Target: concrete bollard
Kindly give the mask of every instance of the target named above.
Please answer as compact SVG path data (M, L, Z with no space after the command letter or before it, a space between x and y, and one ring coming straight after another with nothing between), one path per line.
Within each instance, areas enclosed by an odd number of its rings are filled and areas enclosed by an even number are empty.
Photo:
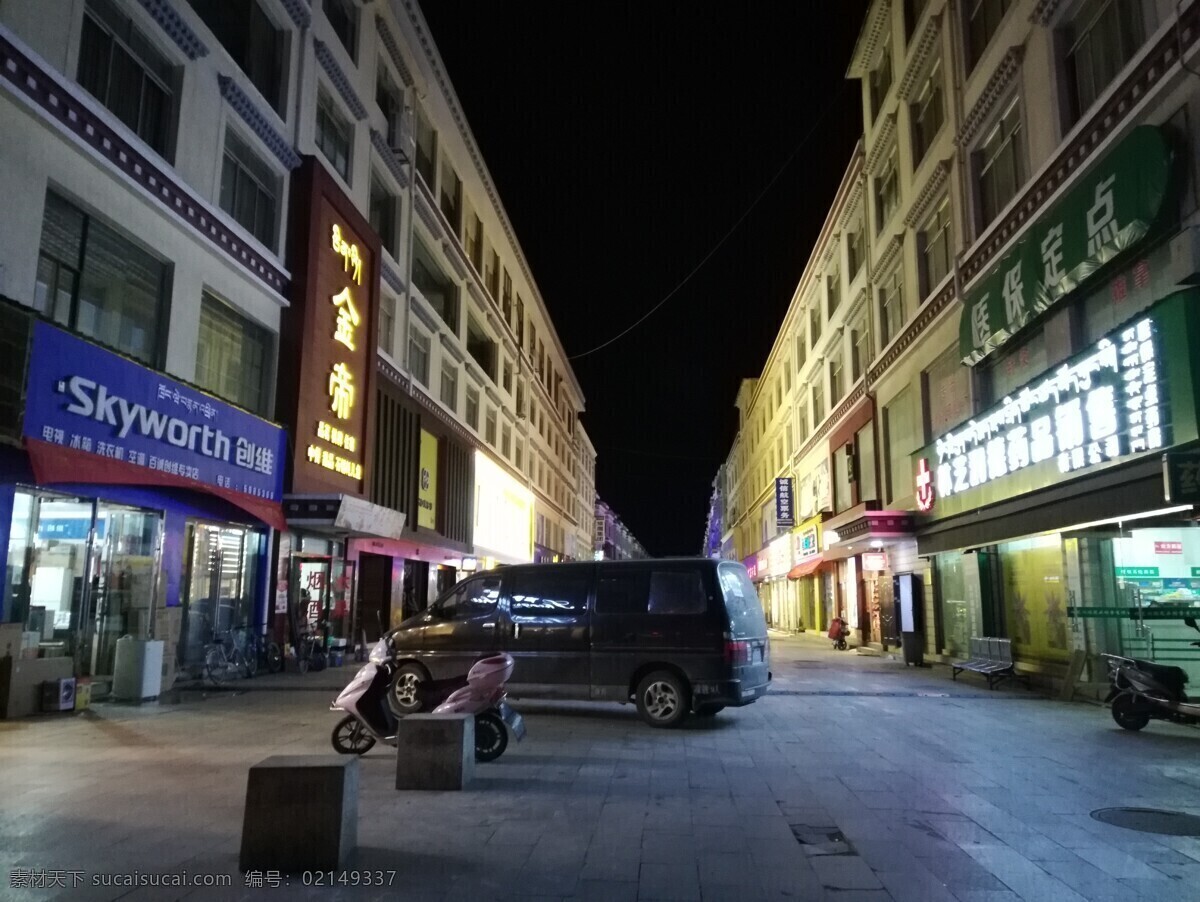
M330 755L326 756L272 756L251 767L249 773L239 864L241 872L271 870L286 873L339 869L356 847L359 762L355 756Z
M474 715L459 714L416 714L401 719L398 726L396 790L462 790L473 780L475 759Z

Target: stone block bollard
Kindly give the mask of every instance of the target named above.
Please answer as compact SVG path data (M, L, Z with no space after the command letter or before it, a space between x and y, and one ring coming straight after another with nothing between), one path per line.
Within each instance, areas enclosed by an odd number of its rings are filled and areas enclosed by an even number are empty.
M461 714L416 714L401 719L398 726L396 790L462 790L473 780L475 761L474 716Z

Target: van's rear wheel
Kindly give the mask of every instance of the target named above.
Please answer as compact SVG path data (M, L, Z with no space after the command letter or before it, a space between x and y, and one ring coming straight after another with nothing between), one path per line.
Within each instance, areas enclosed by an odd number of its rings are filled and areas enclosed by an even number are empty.
M636 695L636 703L639 714L645 722L652 726L665 728L677 726L686 715L690 707L689 693L685 682L675 674L668 671L657 671L646 676L639 684Z

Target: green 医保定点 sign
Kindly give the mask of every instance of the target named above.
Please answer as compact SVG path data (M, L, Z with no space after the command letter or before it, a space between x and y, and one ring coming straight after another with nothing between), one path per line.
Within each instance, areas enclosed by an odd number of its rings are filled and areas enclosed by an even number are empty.
M1130 567L1116 567L1115 572L1118 577L1135 578L1157 578L1160 574L1159 567L1147 566L1142 567L1132 566Z
M1104 618L1123 619L1130 616L1130 608L1078 607L1068 607L1067 612L1068 616L1072 617L1091 618Z
M1164 133L1155 126L1141 126L1134 129L1059 201L1039 217L1026 233L966 295L960 326L960 352L965 364L974 365L1003 344L1035 316L1053 306L1109 261L1144 238L1157 222L1164 208L1173 167L1173 155Z
M1072 617L1095 619L1171 620L1200 617L1200 607L1181 605L1139 607L1127 608L1071 606L1067 608L1067 616Z

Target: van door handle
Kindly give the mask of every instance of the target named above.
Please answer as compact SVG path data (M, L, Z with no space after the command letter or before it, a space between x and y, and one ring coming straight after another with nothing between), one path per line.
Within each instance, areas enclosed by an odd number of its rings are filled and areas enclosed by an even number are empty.
M513 630L513 634L514 638L519 638L520 634L520 623L514 623Z
M483 623L482 626L483 629L493 629L497 626L493 621L488 623Z

